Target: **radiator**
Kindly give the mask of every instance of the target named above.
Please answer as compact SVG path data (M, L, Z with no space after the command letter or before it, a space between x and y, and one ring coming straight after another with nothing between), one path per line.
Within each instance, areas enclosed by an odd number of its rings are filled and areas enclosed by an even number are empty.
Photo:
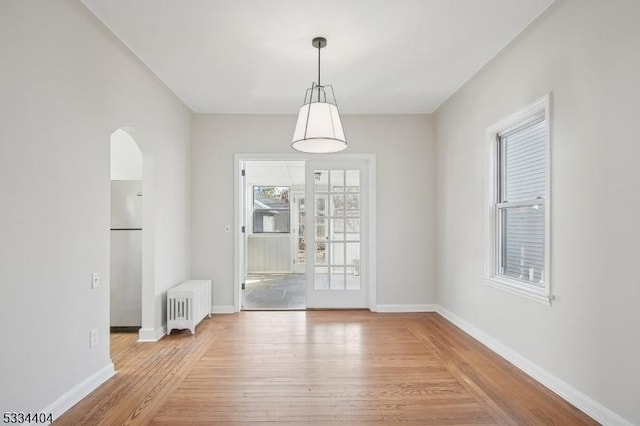
M189 329L194 335L196 325L206 316L210 318L211 314L211 280L189 280L174 287L168 290L167 297L167 335L169 335L173 329Z

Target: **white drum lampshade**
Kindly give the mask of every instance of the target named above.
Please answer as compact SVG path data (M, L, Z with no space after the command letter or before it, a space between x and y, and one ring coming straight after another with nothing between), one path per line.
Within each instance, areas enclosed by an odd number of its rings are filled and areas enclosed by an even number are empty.
M330 153L342 151L347 148L346 140L337 107L336 105L326 102L314 102L303 105L300 109L297 122L294 133L292 147L299 151L310 153Z

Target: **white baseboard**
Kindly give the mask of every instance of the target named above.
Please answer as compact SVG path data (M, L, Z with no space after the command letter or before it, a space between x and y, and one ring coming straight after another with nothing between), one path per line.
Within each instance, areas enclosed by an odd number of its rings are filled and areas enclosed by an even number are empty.
M374 312L385 313L400 313L423 312L436 312L437 306L430 304L386 304L380 305L380 304L375 306L373 310Z
M109 363L65 393L47 407L40 411L43 413L51 413L54 420L58 419L64 413L113 376L115 373L114 364L110 361Z
M164 325L157 329L149 329L141 328L139 331L139 335L138 342L156 342L166 335L166 325Z
M602 405L531 361L450 311L440 306L436 306L436 312L499 355L539 382L600 423L611 426L632 426L632 423Z
M233 305L213 305L211 308L211 313L214 314L230 314L235 313L235 310Z

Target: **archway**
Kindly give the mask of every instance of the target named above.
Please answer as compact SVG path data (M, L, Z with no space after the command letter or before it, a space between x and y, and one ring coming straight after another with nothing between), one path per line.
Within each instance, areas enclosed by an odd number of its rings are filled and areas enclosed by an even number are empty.
M112 209L111 236L110 325L116 329L127 329L138 332L138 341L157 341L155 329L155 283L154 198L154 164L153 157L144 152L141 138L133 128L124 127L112 132L110 139ZM114 196L120 199L114 200Z
M118 129L111 136L111 162L110 167L111 189L110 245L110 326L112 331L138 331L142 324L142 232L143 228L142 191L143 174L142 167L142 153L134 139L122 129Z

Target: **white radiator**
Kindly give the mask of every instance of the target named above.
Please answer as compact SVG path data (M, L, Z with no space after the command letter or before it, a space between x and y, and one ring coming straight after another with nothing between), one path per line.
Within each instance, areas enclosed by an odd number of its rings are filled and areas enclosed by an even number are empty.
M173 329L189 329L194 335L196 325L206 316L211 317L211 280L189 280L170 289L167 294L167 335L169 335Z

